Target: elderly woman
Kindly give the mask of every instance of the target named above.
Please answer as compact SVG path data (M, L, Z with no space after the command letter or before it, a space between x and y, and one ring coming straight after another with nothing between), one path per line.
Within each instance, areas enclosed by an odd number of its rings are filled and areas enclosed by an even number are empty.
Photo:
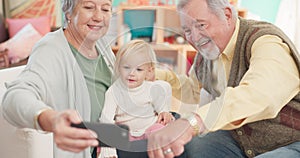
M26 67L17 80L6 85L8 89L3 99L4 117L12 124L18 127L34 128L40 130L48 132L53 132L55 142L54 153L54 157L59 158L91 158L90 146L97 146L96 134L92 131L70 127L71 123L78 123L82 121L96 121L103 106L105 92L111 84L112 67L114 60L114 56L109 46L103 37L108 29L111 12L112 4L111 0L62 0L62 7L65 17L65 27L44 36L34 47L28 63Z

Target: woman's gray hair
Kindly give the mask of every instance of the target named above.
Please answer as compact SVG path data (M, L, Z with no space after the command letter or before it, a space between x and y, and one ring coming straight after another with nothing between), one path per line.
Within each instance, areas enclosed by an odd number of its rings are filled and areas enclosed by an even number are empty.
M237 17L237 12L234 6L230 4L228 0L206 0L206 2L210 10L216 15L222 19L226 18L225 17L224 12L223 14L223 9L227 7L231 8L233 17L235 20ZM177 5L177 9L180 10L184 8L191 0L179 0L179 1Z
M66 26L68 20L66 16L66 14L70 14L71 15L74 9L78 2L78 0L61 0L62 2L62 10L64 18L64 26Z

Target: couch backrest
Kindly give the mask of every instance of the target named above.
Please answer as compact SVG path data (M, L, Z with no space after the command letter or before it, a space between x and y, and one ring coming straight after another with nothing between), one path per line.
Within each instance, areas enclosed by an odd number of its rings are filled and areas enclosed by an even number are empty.
M5 83L6 82L14 80L20 73L25 67L25 64L24 66L20 66L11 68L1 69L0 72L0 102L1 100L2 102L2 98L6 90ZM1 105L1 102L0 103Z

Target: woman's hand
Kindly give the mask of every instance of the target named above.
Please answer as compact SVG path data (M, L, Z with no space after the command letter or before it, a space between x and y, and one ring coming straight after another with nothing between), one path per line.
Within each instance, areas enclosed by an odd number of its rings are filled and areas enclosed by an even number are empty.
M169 123L174 120L175 120L175 119L171 113L167 112L162 112L158 114L158 118L157 123L159 123L165 125Z
M42 112L38 118L38 121L40 125L43 130L53 132L54 138L54 140L58 147L64 150L78 153L90 146L97 146L98 144L97 138L97 134L94 132L90 130L71 127L71 123L73 123L77 124L81 122L81 120L78 113L74 110L67 110L62 112L58 112L53 110L47 110L43 112Z

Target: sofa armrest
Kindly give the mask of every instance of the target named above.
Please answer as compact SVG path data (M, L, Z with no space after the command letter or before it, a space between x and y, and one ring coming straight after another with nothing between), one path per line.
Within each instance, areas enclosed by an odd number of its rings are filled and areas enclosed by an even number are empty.
M53 158L53 138L52 133L44 134L32 129L22 128L24 129L17 128L8 123L2 116L2 110L1 101L6 89L4 84L5 82L14 80L18 75L24 68L26 66L18 66L20 67L9 68L0 70L0 128L0 157L7 158Z
M0 118L0 130L1 128L0 137L0 149L1 157L10 158L42 158L40 157L47 158L53 158L53 138L52 133L46 133L48 134L40 133L33 129L22 128L17 128L9 124L1 115ZM2 110L0 106L0 111L2 114Z
M28 158L42 158L40 157L47 158L53 158L53 134L51 133L46 133L48 134L42 133L40 133L35 130L31 129L18 129L20 133L24 133L21 136L25 138L27 143L26 147L28 147L27 152L28 150Z

